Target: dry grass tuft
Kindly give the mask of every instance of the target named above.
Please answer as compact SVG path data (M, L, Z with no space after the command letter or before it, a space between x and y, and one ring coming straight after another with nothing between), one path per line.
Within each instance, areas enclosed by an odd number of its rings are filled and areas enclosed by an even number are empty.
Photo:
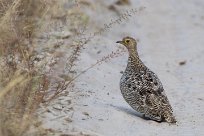
M42 70L47 66L51 68L51 63L47 62L50 60L43 60L36 65L36 61L39 62L38 57L39 53L36 49L36 38L42 36L42 33L47 33L46 27L56 27L54 23L50 24L46 22L46 19L58 20L63 23L67 23L68 21L67 15L72 18L69 22L71 27L74 28L70 31L76 31L76 28L82 23L77 19L81 17L81 13L74 7L66 13L63 12L61 5L54 0L0 0L0 64L0 128L0 136L18 136L27 135L34 131L29 129L40 125L40 123L36 120L36 115L34 114L40 103L46 103L51 101L67 88L67 84L65 82L58 82L56 87L51 95L50 94L49 90L51 86L51 79L47 75L52 74ZM69 60L70 70L77 60L76 56L73 60ZM31 135L38 135L45 132L40 127L37 133ZM70 57L80 55L73 49L73 53Z
M36 121L37 116L34 114L40 103L46 103L51 101L60 95L67 87L71 88L71 85L75 79L79 78L83 74L95 66L107 61L112 58L119 56L125 51L123 50L117 50L99 60L94 64L80 72L74 75L73 73L74 67L83 48L95 35L84 39L86 25L89 19L79 8L78 6L73 6L70 10L66 12L59 6L55 0L0 0L0 136L12 136L35 135L40 135L42 134L46 135L46 131L39 127L40 125L39 121ZM52 85L52 79L47 75L53 73L47 73L43 70L46 66L51 64L46 60L36 65L39 53L36 49L36 38L42 35L39 33L47 32L46 25L50 25L50 27L56 27L55 24L47 24L46 20L48 15L49 13L49 17L54 20L60 20L62 26L69 25L71 31L75 37L72 48L70 50L71 55L67 58L67 62L65 69L70 77L68 80L57 82L56 86L50 96L49 90ZM79 30L80 26L84 26L84 29ZM38 129L37 131L32 131L34 127ZM67 36L62 38L69 38ZM58 48L57 44L56 48Z
M47 85L44 76L38 73L38 68L34 64L33 58L36 54L34 48L33 39L38 32L40 26L41 19L45 13L48 7L46 1L40 0L1 0L0 3L0 44L0 85L1 90L0 91L0 135L5 136L21 136L25 134L29 129L32 124L33 126L35 115L34 117L34 112L42 101L43 96L43 92L47 89Z

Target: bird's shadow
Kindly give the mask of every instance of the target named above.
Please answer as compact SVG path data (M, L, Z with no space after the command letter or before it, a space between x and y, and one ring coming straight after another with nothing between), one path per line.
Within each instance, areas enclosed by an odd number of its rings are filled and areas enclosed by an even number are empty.
M144 115L130 108L128 108L120 106L110 105L111 106L116 109L116 110L121 111L128 114L129 115L133 116L131 117L136 117L134 116L147 120L151 120L149 118L142 116Z

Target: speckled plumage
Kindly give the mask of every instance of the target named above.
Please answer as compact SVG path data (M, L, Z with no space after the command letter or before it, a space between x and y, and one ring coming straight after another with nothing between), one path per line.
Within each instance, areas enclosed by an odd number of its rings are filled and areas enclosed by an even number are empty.
M148 69L140 59L137 52L137 45L136 40L130 37L126 37L121 41L116 42L122 44L128 49L129 55L128 63L126 69L121 78L120 82L120 86L121 92L125 100L133 109L142 114L143 114L143 116L159 122L164 121L166 121L170 123L175 123L176 121L175 117L173 115L173 111L171 106L164 91L162 84L159 79L152 71Z

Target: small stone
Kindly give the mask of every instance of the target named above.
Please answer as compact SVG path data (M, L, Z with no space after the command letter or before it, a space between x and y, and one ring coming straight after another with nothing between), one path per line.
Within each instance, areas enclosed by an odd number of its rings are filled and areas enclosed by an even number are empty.
M98 51L97 54L100 54L101 52L102 51Z
M72 35L71 32L67 31L64 31L60 32L54 32L50 34L52 36L57 38L58 39L67 39Z
M130 5L131 4L129 0L118 0L118 1L114 3L117 5Z
M68 118L63 119L68 122L72 122L72 120L71 119L67 117Z
M53 109L58 110L62 110L64 108L60 105L55 105L54 104Z
M186 61L183 61L179 62L179 65L185 65L186 63Z
M88 116L90 115L86 112L83 112L84 115Z
M105 121L102 119L97 119L100 121Z

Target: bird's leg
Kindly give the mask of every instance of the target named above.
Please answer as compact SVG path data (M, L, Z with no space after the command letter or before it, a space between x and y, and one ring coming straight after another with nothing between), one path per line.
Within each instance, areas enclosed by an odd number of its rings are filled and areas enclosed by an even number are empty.
M145 116L147 113L147 109L145 107L145 111L142 115L143 118L146 119L148 118Z
M157 116L150 116L150 120L151 119L159 123L161 123L163 121L161 117L159 116L155 117Z
M142 113L142 118L146 119L147 120L151 119L145 115L147 115L147 108L143 114Z

